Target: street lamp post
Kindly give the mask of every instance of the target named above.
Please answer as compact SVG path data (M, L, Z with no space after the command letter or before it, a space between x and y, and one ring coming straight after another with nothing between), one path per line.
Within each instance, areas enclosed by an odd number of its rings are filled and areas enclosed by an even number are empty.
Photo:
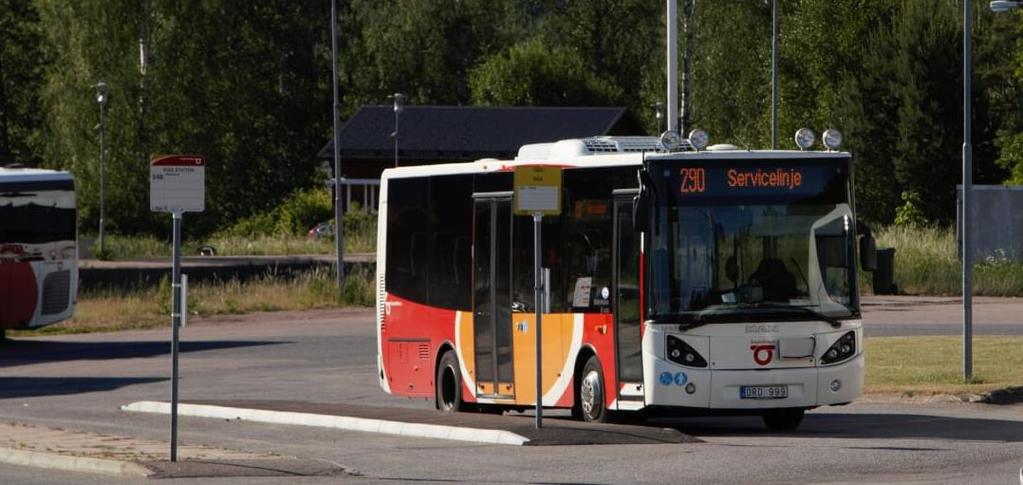
M99 133L100 137L100 206L99 229L99 254L102 258L105 253L105 162L106 155L105 146L105 110L109 97L108 88L106 82L100 81L95 85L96 93L95 99L99 105L100 113Z
M778 9L777 0L772 0L772 66L771 87L772 91L771 96L771 146L772 150L777 149L777 54L778 28Z
M398 147L399 137L399 124L400 114L403 110L405 97L402 93L396 93L388 97L393 98L393 107L395 124L394 131L391 135L394 140L394 166L399 167Z
M333 123L333 142L334 176L333 180L334 190L334 196L336 260L336 268L337 284L340 291L344 289L344 269L343 265L344 243L343 208L341 204L341 192L342 188L341 179L340 144L340 106L338 80L338 44L337 21L337 9L336 0L331 0L332 69L333 109L332 113Z

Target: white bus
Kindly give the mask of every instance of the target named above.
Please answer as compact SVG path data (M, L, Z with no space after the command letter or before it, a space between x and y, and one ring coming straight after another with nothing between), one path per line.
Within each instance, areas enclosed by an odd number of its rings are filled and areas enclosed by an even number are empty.
M563 166L562 216L542 219L541 264L550 271L542 311L542 402L545 407L567 408L586 421L604 421L615 412L639 410L669 414L718 413L761 415L769 429L794 429L807 409L849 403L862 393L864 365L857 273L857 244L866 270L873 265L873 238L857 232L850 154L836 151L658 150L658 139L645 137L603 137L524 146L514 161L483 160L472 163L406 167L384 170L381 182L377 251L379 384L390 394L434 400L443 411L525 409L536 403L532 218L512 215L513 169L522 164Z
M7 329L22 329L37 328L72 317L76 300L78 279L75 187L73 177L67 172L34 169L0 168L0 338Z

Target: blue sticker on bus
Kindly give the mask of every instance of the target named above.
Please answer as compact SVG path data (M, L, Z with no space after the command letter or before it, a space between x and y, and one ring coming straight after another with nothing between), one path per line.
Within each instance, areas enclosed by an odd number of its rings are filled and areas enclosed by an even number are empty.
M673 377L671 373L666 371L660 374L660 383L663 385L670 385L673 381Z
M682 386L686 384L688 380L687 374L684 372L677 372L674 377L674 383L679 386Z

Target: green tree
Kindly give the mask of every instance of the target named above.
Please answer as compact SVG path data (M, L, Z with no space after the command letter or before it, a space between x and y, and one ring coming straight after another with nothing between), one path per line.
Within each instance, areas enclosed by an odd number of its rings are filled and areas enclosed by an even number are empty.
M346 111L353 112L362 105L383 103L390 94L397 92L405 93L410 104L466 104L469 100L468 73L482 58L515 43L526 35L532 18L529 3L512 0L411 0L387 2L372 0L354 0L342 11L342 87Z
M31 0L0 0L0 32L3 37L0 41L0 165L4 163L3 157L32 166L38 165L41 159L31 146L38 141L39 132L43 122L42 111L38 109L39 98L43 83L43 70L47 63L41 49L42 38L38 14Z
M473 103L485 105L572 106L603 106L612 104L621 97L621 92L609 83L599 78L589 71L582 58L574 52L564 48L548 49L537 39L513 47L505 53L494 55L484 61L470 73L470 82Z
M110 86L110 99L106 111L106 186L107 228L112 231L130 231L150 227L152 219L148 210L147 161L138 144L140 132L138 108L140 72L138 63L140 3L126 0L86 0L70 3L57 0L37 0L46 55L53 61L46 73L46 82L41 94L41 111L45 113L44 130L39 150L47 166L72 170L77 181L80 223L85 228L97 228L99 200L99 137L94 128L99 121L99 108L95 99L94 84L102 80Z
M47 158L58 166L73 169L79 182L81 219L85 227L95 227L98 202L98 136L92 129L99 117L91 84L104 79L110 87L110 101L107 107L107 225L112 231L135 232L164 228L168 218L150 213L148 205L148 158L156 153L195 153L207 156L207 212L193 216L186 228L199 234L275 205L296 188L313 185L316 169L315 155L329 131L329 8L282 0L255 3L240 0L174 1L83 0L72 5L53 0L37 0L46 30L48 51L55 58L43 95L47 116ZM149 50L143 59L139 54L142 39Z

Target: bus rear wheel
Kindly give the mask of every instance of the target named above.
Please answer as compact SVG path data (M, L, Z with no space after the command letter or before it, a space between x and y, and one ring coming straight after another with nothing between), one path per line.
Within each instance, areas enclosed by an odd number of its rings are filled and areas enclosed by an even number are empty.
M457 412L465 410L466 405L462 400L462 385L457 356L453 350L448 350L442 356L439 362L435 383L435 403L438 410L449 412Z
M789 431L794 430L799 427L804 415L804 409L779 409L781 410L770 411L764 414L762 418L767 428L771 430L780 431Z
M577 390L576 408L572 414L580 416L585 422L607 422L609 418L609 413L604 404L605 396L605 390L604 379L600 365L596 356L591 356L587 361L581 374Z

